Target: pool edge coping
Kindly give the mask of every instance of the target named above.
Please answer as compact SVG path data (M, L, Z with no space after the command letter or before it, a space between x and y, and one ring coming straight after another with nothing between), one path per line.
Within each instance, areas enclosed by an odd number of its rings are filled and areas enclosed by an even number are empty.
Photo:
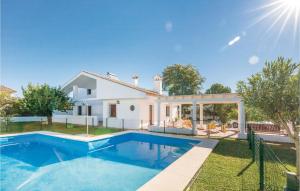
M169 134L165 134L153 132L144 131L134 130L128 130L124 131L106 134L93 136L91 137L87 137L69 134L66 134L58 132L44 131L40 131L26 132L20 133L4 134L0 135L0 138L6 137L23 135L38 134L46 135L51 136L73 140L85 142L89 142L98 140L103 139L109 138L115 136L121 135L129 133L136 133L153 135L165 137L193 140L202 141L208 140L209 139L198 137L193 137L185 135Z
M179 158L158 174L148 181L137 190L140 191L181 191L185 189L188 185L194 176L201 167L209 155L213 150L219 141L217 140L201 138L196 139L202 141Z

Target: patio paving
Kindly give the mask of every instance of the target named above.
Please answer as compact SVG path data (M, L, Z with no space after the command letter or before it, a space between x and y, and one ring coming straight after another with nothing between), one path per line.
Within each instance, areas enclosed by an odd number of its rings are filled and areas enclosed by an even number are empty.
M218 127L210 131L210 135L208 136L212 137L221 138L226 138L224 137L229 138L229 137L232 138L238 138L238 136L239 130L236 128L227 128L225 133L221 131L221 127ZM198 136L206 136L207 138L208 134L208 133L206 129L198 129Z

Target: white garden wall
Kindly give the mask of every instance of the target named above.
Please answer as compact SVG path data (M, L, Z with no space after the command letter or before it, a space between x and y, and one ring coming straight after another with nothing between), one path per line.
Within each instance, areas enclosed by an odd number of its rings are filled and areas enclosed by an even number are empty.
M136 130L138 129L142 129L141 121L140 120L126 119L112 118L108 118L103 121L105 127L113 128L117 128L122 129L122 128L127 129L132 129ZM106 125L107 123L107 127ZM145 125L144 127L146 127Z
M261 134L257 133L258 135L266 141L274 142L287 143L293 143L293 140L288 137L289 136L274 134Z
M193 133L192 129L186 128L171 128L165 127L167 128L161 127L151 126L150 128L149 126L149 131L153 132L157 132L164 133L162 132L168 133L177 134L192 135Z
M87 120L86 116L82 116L64 115L55 115L52 117L52 121L54 122L61 123L66 123L66 122L71 124L86 125L86 120ZM89 125L98 126L98 117L96 116L88 116L88 123Z
M52 120L53 122L60 123L65 123L67 122L71 124L86 125L86 116L82 116L64 115L53 115ZM34 122L47 121L47 117L41 116L24 116L20 117L11 117L10 120L12 122ZM88 120L89 125L98 126L98 117L96 116L90 116L89 115ZM2 120L2 118L0 118L1 122Z
M47 117L41 116L23 116L19 117L11 117L10 120L12 122L33 122L42 121L46 121L47 119ZM0 118L1 120L3 119L1 118Z

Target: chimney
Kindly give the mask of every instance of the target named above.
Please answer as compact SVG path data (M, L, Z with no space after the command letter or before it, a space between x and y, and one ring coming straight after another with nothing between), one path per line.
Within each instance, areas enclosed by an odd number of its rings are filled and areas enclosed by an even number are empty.
M157 93L162 94L162 77L160 75L156 75L153 77L154 83L154 91L159 92Z
M138 86L139 78L137 75L133 75L132 77L134 85L137 86Z

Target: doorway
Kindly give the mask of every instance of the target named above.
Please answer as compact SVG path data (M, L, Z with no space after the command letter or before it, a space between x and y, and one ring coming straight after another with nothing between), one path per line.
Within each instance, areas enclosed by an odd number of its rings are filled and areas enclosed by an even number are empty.
M149 105L149 124L152 125L153 125L153 105Z

